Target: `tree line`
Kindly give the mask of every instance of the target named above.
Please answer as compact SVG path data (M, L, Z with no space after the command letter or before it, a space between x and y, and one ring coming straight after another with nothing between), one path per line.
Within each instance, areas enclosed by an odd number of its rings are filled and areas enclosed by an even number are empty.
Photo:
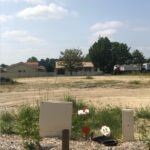
M92 61L92 62L94 65L94 67L99 69L105 73L112 73L114 65L120 64L118 65L127 64L141 64L141 65L146 62L149 63L150 63L150 58L148 59L146 59L142 52L140 50L136 49L131 52L131 49L127 44L118 42L112 42L106 37L102 37L92 44L92 45L89 49L88 53L84 58L82 55L82 51L77 49L67 49L63 52L61 52L61 56L60 59L63 60L63 65L69 70L71 75L72 70L76 70L74 69L80 65L78 64L82 65L81 61Z
M83 60L84 61L91 61L93 64L95 68L97 68L106 73L111 73L113 70L114 65L119 64L119 65L124 64L142 64L145 62L150 63L150 58L146 59L142 52L140 50L136 49L131 52L131 49L127 44L118 42L112 42L106 37L100 37L99 39L92 44L88 51L88 54L85 56L83 56L82 50L78 49L64 49L66 50L60 52L60 56L59 59L49 59L51 58L42 59L38 60L36 57L32 56L32 57L27 59L27 62L38 62L40 66L41 65L45 67L47 72L53 72L55 68L55 62L59 60L62 66L63 65L69 72L70 70L70 74L78 67L80 66L81 68ZM4 66L4 64L0 65L3 66Z
M103 71L107 73L111 73L113 70L113 66L117 64L142 64L145 62L150 62L150 58L148 59L147 60L141 51L137 49L132 52L130 52L131 49L127 44L118 42L112 42L106 37L100 37L89 49L89 53L87 56L88 59L92 59L91 60L96 68L100 68Z

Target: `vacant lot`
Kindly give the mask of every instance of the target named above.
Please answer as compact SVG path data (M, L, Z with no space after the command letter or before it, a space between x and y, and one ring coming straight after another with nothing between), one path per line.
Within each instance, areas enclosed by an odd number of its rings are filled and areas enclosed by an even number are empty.
M14 85L0 85L0 108L9 107L15 107L27 103L32 103L38 100L40 101L49 100L63 100L64 96L70 95L74 96L78 99L83 100L97 107L102 107L108 105L117 105L125 107L130 107L135 108L150 105L150 76L96 76L89 78L81 76L82 77L54 77L32 78L25 78L15 79L18 83Z

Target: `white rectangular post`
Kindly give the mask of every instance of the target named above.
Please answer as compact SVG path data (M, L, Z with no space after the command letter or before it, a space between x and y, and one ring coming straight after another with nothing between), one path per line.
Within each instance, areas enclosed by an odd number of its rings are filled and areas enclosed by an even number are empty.
M133 141L134 139L134 123L133 114L133 110L131 109L123 109L122 112L122 126L123 140L126 141Z

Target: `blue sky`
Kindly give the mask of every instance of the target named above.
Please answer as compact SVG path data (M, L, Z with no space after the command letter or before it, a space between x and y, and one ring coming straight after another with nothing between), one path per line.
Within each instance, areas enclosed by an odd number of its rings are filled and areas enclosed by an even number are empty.
M146 57L150 57L150 1L148 0L79 0L0 0L0 64L3 63L9 64L16 63L22 61L26 61L30 56L35 56L39 59L44 58L59 58L60 52L68 48L80 48L84 54L88 53L88 50L92 43L97 40L99 36L107 36L112 41L117 41L125 43L130 47L131 47L131 51L135 49L140 49Z

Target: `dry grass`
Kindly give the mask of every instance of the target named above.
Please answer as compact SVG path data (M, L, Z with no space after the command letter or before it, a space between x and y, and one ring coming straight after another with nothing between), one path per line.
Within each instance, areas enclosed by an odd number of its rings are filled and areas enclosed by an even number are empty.
M37 100L62 100L65 95L72 95L77 97L77 99L81 99L97 107L100 107L108 105L120 105L124 107L130 107L135 108L143 106L147 106L150 105L150 76L96 76L89 80L82 76L80 77L57 77L29 78L25 78L15 79L19 83L16 85L6 85L0 86L0 107L9 106L17 106L26 103L31 103Z

